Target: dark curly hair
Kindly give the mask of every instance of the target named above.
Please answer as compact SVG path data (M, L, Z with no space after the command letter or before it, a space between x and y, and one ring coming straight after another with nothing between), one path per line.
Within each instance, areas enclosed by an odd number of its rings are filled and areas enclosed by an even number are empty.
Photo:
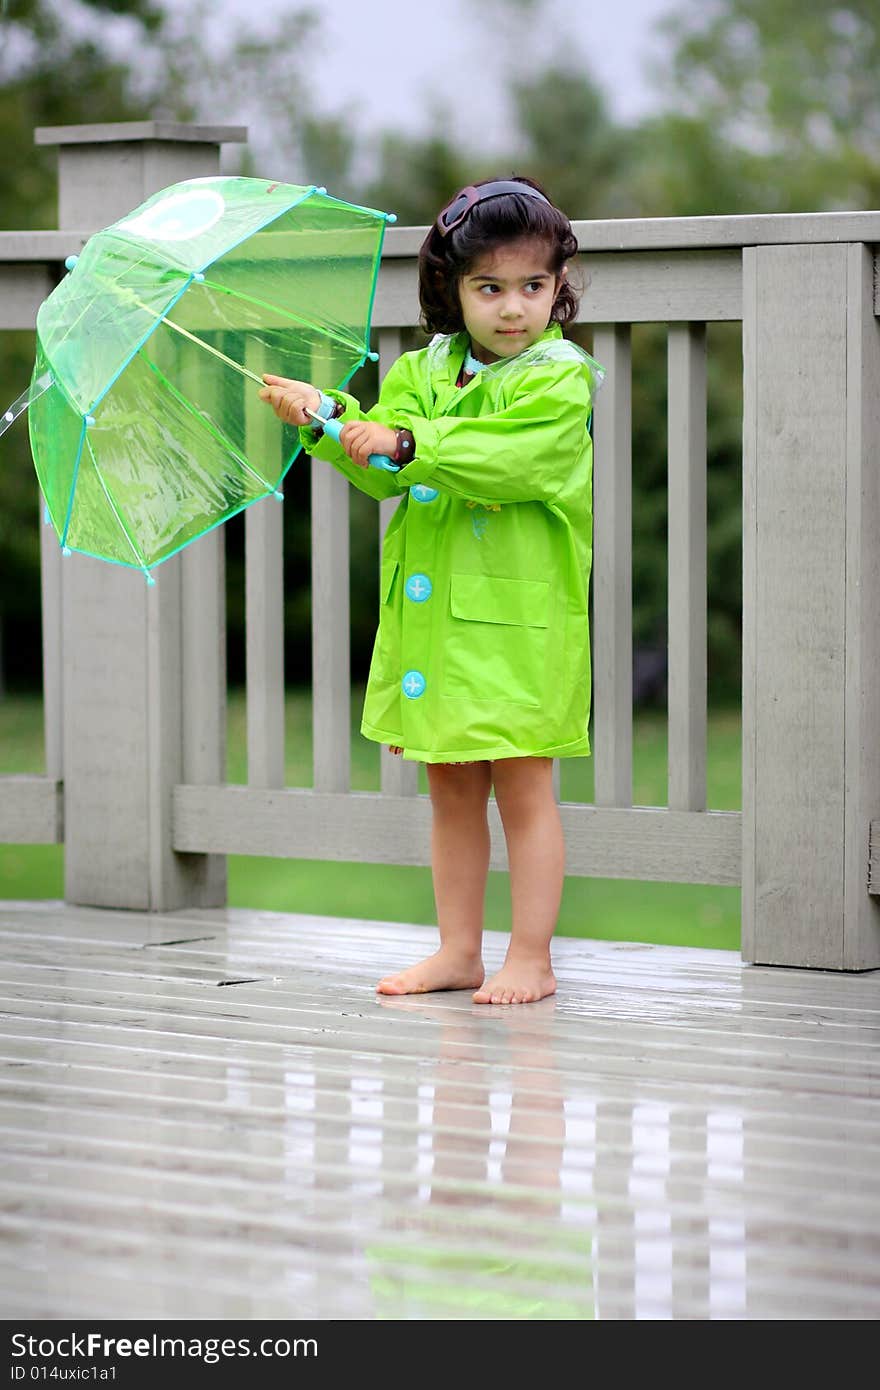
M436 221L421 246L419 253L419 293L422 327L429 333L454 333L464 330L464 325L458 291L459 280L480 257L513 240L530 239L543 241L548 249L548 269L556 276L560 275L565 264L577 254L578 244L568 218L550 202L513 193L494 196L473 206L462 222L446 235L441 234ZM566 276L561 282L549 320L564 326L577 314L579 296ZM543 188L529 177L513 175L512 181L525 184L547 197ZM496 180L486 179L476 183L476 188Z

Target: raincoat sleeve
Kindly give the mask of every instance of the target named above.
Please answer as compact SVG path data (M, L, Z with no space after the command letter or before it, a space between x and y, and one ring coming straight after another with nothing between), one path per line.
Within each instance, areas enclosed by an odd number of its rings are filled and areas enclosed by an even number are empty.
M406 418L411 411L421 412L424 407L417 389L417 381L409 361L410 354L405 354L393 363L382 384L379 401L367 412L362 411L357 400L345 392L331 390L324 393L343 404L343 413L337 418L341 424L355 420L368 420L395 428L406 427ZM409 485L409 480L403 482L401 474L373 468L363 468L353 463L340 444L326 436L315 437L309 429L302 429L299 436L304 450L311 455L330 463L360 490L378 499L399 496Z
M509 402L498 411L473 417L450 415L427 420L400 408L395 412L395 424L411 429L416 445L414 459L397 475L403 485L427 483L448 494L488 506L525 501L552 502L571 479L573 464L583 455L591 403L591 378L580 362L551 362L532 369L517 385Z

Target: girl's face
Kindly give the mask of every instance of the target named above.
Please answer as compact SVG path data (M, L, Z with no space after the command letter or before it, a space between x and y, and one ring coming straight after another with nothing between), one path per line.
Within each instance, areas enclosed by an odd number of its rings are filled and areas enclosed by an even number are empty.
M553 305L561 280L548 268L549 250L541 241L526 239L500 247L478 259L458 281L458 293L465 326L470 336L474 357L486 364L518 354L537 340L548 326Z

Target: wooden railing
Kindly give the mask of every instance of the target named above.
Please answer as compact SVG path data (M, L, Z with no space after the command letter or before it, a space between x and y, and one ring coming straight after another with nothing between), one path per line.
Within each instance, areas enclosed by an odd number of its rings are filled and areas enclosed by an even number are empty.
M880 966L880 849L880 803L880 340L872 277L880 213L575 223L588 280L580 311L608 377L595 405L593 612L594 805L561 803L569 874L743 885L743 953L747 960L844 969ZM162 566L157 585L81 557L62 565L54 532L43 535L43 591L47 776L0 781L0 838L66 841L66 894L71 901L154 909L224 902L226 853L408 864L430 863L430 804L418 791L416 766L381 751L381 792L350 791L349 486L327 465L311 462L314 787L285 787L281 507L271 498L245 512L248 785L225 785L224 533L216 531ZM706 808L706 324L742 320L744 362L743 813ZM668 582L668 805L662 809L632 806L631 324L668 324L669 577ZM70 231L0 234L0 327L30 326L62 262L89 234L167 183L215 169L220 141L242 133L152 126L79 128L37 134L61 145L60 180ZM387 233L373 320L383 375L418 317L415 256L425 228L401 228ZM507 867L500 817L491 802L492 868ZM398 501L376 504L377 544Z

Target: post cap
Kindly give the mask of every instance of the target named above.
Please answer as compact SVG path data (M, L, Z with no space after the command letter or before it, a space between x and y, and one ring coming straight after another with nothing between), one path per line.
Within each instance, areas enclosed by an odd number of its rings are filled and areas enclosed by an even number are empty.
M37 146L52 146L119 142L160 141L187 143L247 143L247 126L207 125L158 120L154 121L105 123L85 125L70 125L51 127L39 127L34 130L34 141Z

